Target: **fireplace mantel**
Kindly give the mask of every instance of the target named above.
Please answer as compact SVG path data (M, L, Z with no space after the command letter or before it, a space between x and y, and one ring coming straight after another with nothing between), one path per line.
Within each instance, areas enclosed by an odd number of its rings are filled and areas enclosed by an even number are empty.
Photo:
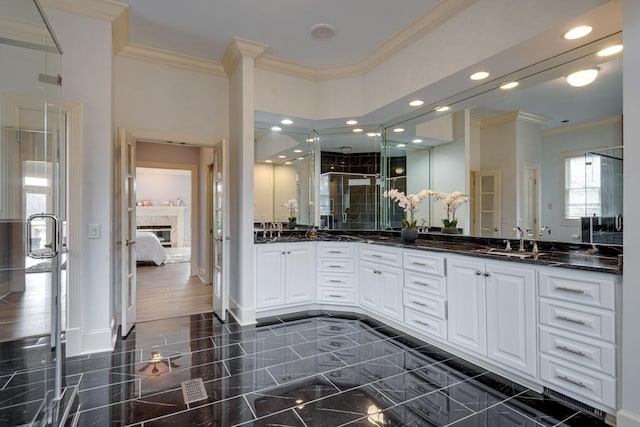
M137 226L171 226L171 247L184 247L184 220L185 206L136 206L136 222Z

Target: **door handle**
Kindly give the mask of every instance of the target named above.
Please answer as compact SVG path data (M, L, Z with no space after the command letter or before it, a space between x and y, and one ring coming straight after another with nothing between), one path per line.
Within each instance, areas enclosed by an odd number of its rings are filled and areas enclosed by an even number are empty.
M42 213L38 214L34 214L28 217L27 222L27 253L31 258L40 259L51 259L58 255L58 237L59 224L58 226L59 219L53 214ZM51 222L52 231L51 235L52 241L43 245L46 248L51 250L43 253L41 252L34 252L31 238L32 234L33 222L37 219L41 219L45 220L45 224Z

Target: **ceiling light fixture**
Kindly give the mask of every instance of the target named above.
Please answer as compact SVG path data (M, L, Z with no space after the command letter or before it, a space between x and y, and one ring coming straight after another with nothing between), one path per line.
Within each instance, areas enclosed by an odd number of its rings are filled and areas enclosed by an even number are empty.
M287 158L286 157L285 155L279 155L278 158L283 159Z
M500 85L500 89L506 90L515 88L516 87L520 84L519 83L515 81L511 81L513 82L507 82Z
M360 133L364 131L363 130L362 128L354 128L352 131L352 132L356 133Z
M376 133L374 132L369 132L368 131L367 136L371 137L375 137L376 135Z
M295 153L302 153L302 150L300 149L296 149L292 151Z
M415 107L422 106L424 103L424 101L420 99L416 99L409 102L409 104L410 106Z
M314 140L314 138L308 138L307 137L306 142L313 142Z
M434 109L434 110L438 112L445 112L451 109L450 108L449 106L439 106Z
M592 27L587 25L584 25L575 27L564 33L562 37L567 40L575 40L583 37L587 35L592 32Z
M603 57L615 55L623 50L623 46L622 44L618 44L606 48L601 50L597 52L597 56Z
M490 75L488 72L484 71L480 71L470 75L470 79L475 81L480 80L482 80L486 78Z
M575 72L567 76L566 79L569 84L574 87L582 87L588 85L593 82L596 78L598 74L598 69L593 68L591 69L587 69Z
M324 24L320 23L322 24L318 24L311 26L310 33L313 38L323 40L328 39L333 37L335 33L335 30L333 26L329 24Z
M342 146L344 147L340 147L340 151L344 154L348 154L352 151L352 147L346 146Z
M271 160L265 160L265 163L273 163L273 161Z
M419 138L415 138L417 139L412 140L412 143L416 143L417 144L423 142L423 140Z
M282 119L281 122L281 124L285 125L289 125L293 124L293 121L290 119Z
M396 147L398 148L402 148L406 147L406 144L400 143L399 145L398 143Z
M398 133L404 132L405 130L404 128L398 127L399 128L395 128L394 127L393 132Z
M348 125L354 125L358 124L358 121L357 120L349 119L351 120L347 120L346 123Z
M272 126L271 129L271 131L278 132L282 130L282 128L278 126Z

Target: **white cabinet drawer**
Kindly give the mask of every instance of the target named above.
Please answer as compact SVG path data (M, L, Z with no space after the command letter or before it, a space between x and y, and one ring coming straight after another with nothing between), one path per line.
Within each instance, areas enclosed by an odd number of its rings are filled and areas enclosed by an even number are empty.
M608 375L615 376L615 346L612 344L576 335L566 332L561 332L544 326L540 326L540 351L542 352L573 363L581 365L587 368L598 370Z
M338 287L355 288L355 274L327 273L318 273L317 280L317 285L320 287Z
M343 304L354 305L356 302L355 289L339 288L333 288L319 287L317 290L317 302L336 304Z
M605 310L541 298L539 307L540 311L539 322L545 325L554 327L614 343L615 343L615 313Z
M565 272L547 271L546 270L539 273L539 296L551 298L613 310L615 309L615 282L610 279L605 279L598 275L575 274L572 272L571 276L567 276Z
M318 258L317 261L317 271L328 272L340 272L355 273L355 263L353 259L344 259Z
M360 246L360 261L369 261L377 263L395 266L402 266L402 250L389 251L377 248L373 245L367 245L365 244Z
M540 376L543 381L549 384L550 388L565 392L565 394L583 397L602 404L609 408L614 409L616 405L616 382L614 378L592 372L588 373L576 370L569 367L559 360L550 358L541 354L540 361Z
M403 297L403 302L404 306L434 317L442 319L446 319L446 304L444 299L429 297L422 294L405 289Z
M427 275L405 270L404 279L404 285L405 289L411 289L420 292L442 297L446 297L446 278Z
M431 254L426 252L405 250L403 254L403 267L406 269L415 271L421 273L426 273L444 277L444 257Z
M446 321L444 320L435 318L407 307L405 307L404 312L405 324L420 333L434 336L443 340L446 340L447 332Z
M315 254L319 257L325 258L329 257L334 258L355 258L355 246L350 243L323 243L319 243Z

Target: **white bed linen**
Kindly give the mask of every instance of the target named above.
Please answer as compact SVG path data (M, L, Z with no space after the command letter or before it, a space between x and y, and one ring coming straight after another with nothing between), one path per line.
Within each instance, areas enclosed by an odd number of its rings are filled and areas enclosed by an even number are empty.
M166 253L157 236L151 232L136 232L136 261L147 261L152 262L157 265L160 265L164 263L166 258Z

